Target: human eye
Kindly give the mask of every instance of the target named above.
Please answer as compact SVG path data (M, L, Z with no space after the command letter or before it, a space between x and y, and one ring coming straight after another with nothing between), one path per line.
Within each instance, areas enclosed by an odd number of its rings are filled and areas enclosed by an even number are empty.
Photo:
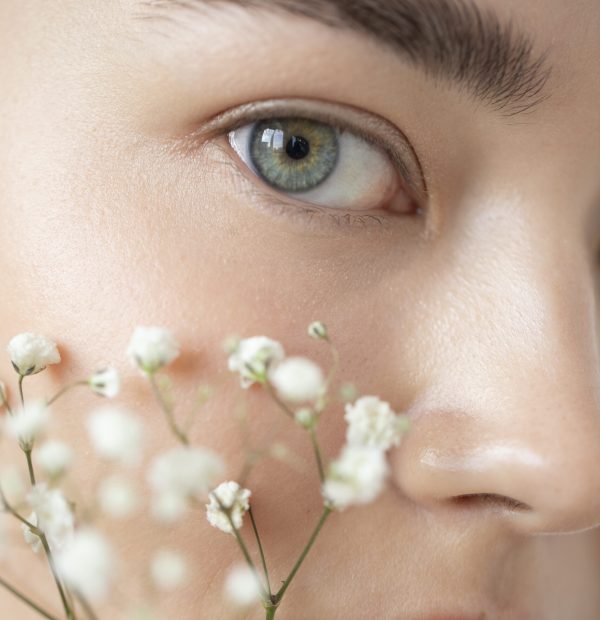
M392 124L380 117L354 107L306 100L280 100L245 104L229 111L219 120L220 130L218 134L226 143L240 167L252 180L267 206L276 206L279 214L290 215L327 216L332 222L363 225L386 222L388 216L414 216L422 213L425 190L419 163L406 137Z

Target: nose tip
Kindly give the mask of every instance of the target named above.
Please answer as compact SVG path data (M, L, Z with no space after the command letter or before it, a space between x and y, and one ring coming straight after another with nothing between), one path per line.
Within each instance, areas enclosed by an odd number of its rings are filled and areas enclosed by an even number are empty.
M600 524L600 452L594 448L600 445L599 429L579 429L567 436L550 438L541 430L527 442L522 436L511 436L510 430L492 434L479 427L473 434L474 421L471 416L430 411L417 416L403 442L391 455L393 482L404 496L422 506L445 513L468 513L484 518L492 515L503 520L513 530L524 534L570 532L580 531Z

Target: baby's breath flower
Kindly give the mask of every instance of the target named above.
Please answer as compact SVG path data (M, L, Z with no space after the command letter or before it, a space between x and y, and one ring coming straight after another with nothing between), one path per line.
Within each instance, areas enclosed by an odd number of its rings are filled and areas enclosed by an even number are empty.
M177 493L165 491L154 495L152 499L151 508L152 515L156 520L165 524L172 524L184 515L188 507L188 498Z
M61 441L51 440L46 442L37 448L34 453L34 457L37 463L50 478L54 479L64 474L71 464L73 459L73 452L69 446Z
M350 505L368 503L374 500L383 488L384 482L388 472L388 468L383 451L374 447L345 445L340 457L331 463L322 490L325 500L335 509L342 510Z
M266 374L268 368L272 368L283 359L285 354L283 347L280 343L265 336L256 336L239 340L236 349L228 356L228 370L240 373L240 384L242 388L249 388L254 382L265 383L267 378Z
M130 516L137 510L139 503L139 499L137 494L130 482L118 475L113 475L104 479L100 484L98 490L98 497L100 508L104 514L114 518L125 518Z
M358 392L356 387L353 383L349 382L344 382L339 389L339 398L344 402L348 402L357 398Z
M90 386L93 391L102 396L109 398L115 397L120 392L120 377L116 368L112 367L106 367L96 371L90 377L88 381Z
M186 446L177 446L155 458L148 471L148 482L155 492L161 494L171 494L185 498L204 499L215 480L222 476L225 468L221 457L215 453L205 448Z
M256 573L246 564L236 564L227 573L224 584L224 595L229 602L240 607L246 607L259 602L260 598L261 588Z
M323 340L328 340L328 333L326 325L320 321L313 321L308 327L308 334L313 338Z
M209 494L210 503L206 505L207 513L207 518L210 524L223 531L229 533L233 533L233 529L227 514L228 511L234 526L237 529L241 528L244 514L249 508L249 498L251 494L250 490L243 488L235 481L227 481L222 483Z
M60 490L56 489L49 490L46 483L37 483L27 497L27 501L32 511L27 520L45 533L49 546L52 551L58 550L65 546L72 537L74 530L74 517L66 499ZM41 544L40 538L23 523L23 530L25 539L32 547L35 552L39 551Z
M56 344L43 336L30 332L26 332L14 336L10 341L7 347L13 367L19 375L24 376L35 374L45 369L47 365L59 363L61 360Z
M180 347L170 330L155 326L137 326L134 331L127 348L126 353L134 365L138 367L141 371L148 374L152 374L175 359L180 354Z
M378 448L382 450L387 450L393 445L399 445L402 432L406 429L406 416L399 416L393 411L388 403L375 396L362 396L353 404L349 403L345 404L345 419L348 424L346 437L348 444L369 446Z
M308 407L302 407L295 411L294 416L296 422L305 429L308 430L315 427L318 420L318 416L316 412L312 409Z
M293 356L285 359L269 372L269 380L275 387L281 398L294 402L313 400L321 394L324 388L324 380L321 368L309 359L299 356Z
M37 399L25 403L25 406L18 409L11 415L4 416L4 426L5 430L8 435L18 439L23 449L30 449L35 439L42 434L48 425L49 417L49 412L46 402L42 399Z
M169 591L177 588L184 582L187 576L187 566L185 560L181 554L165 549L161 549L154 554L151 564L151 575L154 583L158 589L165 591Z
M109 460L116 461L124 465L136 465L141 459L141 446L143 431L143 424L140 418L126 410L122 406L110 405L105 405L96 409L88 416L87 423L88 432L94 448L99 455Z
M26 487L22 472L15 464L8 464L0 470L0 488L7 499L8 502L12 504L20 504L25 495ZM2 504L0 500L0 508L2 508Z
M79 593L92 602L98 602L106 598L114 575L115 563L113 552L105 538L97 531L88 527L84 527L76 532L73 538L59 553L55 554L55 561L57 572L67 585L75 592Z

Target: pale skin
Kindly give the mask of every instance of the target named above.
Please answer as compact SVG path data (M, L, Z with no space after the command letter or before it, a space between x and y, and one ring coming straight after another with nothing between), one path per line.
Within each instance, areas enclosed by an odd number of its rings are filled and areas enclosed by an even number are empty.
M169 370L178 402L189 405L200 382L217 389L191 434L193 442L211 446L226 456L231 476L242 466L241 435L233 413L241 389L227 368L221 342L228 334L267 335L328 367L329 351L306 336L306 326L314 319L324 320L340 353L340 377L354 381L362 394L376 394L413 419L411 431L389 457L393 473L389 488L375 504L332 515L282 604L281 618L425 618L444 613L503 619L592 620L600 615L600 377L597 298L600 195L600 6L596 0L476 1L519 23L542 50L552 42L550 97L528 116L503 118L447 85L434 82L394 53L351 31L335 30L300 17L222 8L177 29L132 19L134 2L4 0L0 5L0 185L1 343L22 331L36 331L58 342L63 362L24 382L25 397L46 396L108 362L127 376L121 400L146 417L147 457L174 444L146 382L123 357L129 336L136 324L169 326L185 348ZM387 119L407 135L427 178L429 195L422 217L390 217L389 227L329 226L323 217L310 224L261 209L256 179L211 137L204 150L181 152L168 148L214 115L242 103L285 97L359 108ZM118 543L123 560L120 590L128 597L139 593L140 568L154 549L164 546L185 551L193 575L185 587L163 599L167 618L226 618L221 598L223 573L240 555L233 538L210 528L199 509L174 528L163 528L145 516L127 522L99 522ZM321 512L315 469L302 473L265 459L247 480L274 582L283 580ZM99 398L79 387L56 403L53 436L71 442L78 456L71 484L85 493L110 468L95 463L83 429L83 418ZM313 457L307 439L258 388L244 393L257 446L276 438L308 460ZM26 548L15 548L12 562L0 565L0 574L58 614L61 604L45 563ZM333 407L318 432L325 455L334 457L344 438L340 405ZM28 620L38 616L0 589L2 617ZM16 377L5 354L0 361L0 374L16 397ZM3 440L2 462L24 458ZM526 510L493 500L500 495L528 505ZM100 618L115 617L114 606L98 607ZM265 617L259 608L245 617ZM455 498L476 494L468 503Z

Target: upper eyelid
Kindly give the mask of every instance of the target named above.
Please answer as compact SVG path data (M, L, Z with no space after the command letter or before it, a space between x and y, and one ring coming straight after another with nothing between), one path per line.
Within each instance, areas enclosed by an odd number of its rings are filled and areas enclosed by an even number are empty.
M365 140L381 148L388 153L398 168L408 188L419 202L424 204L428 192L427 185L420 162L410 142L403 132L390 122L380 116L353 106L314 99L288 98L259 100L242 104L224 111L203 122L184 138L184 146L186 150L196 149L212 139L225 135L229 132L254 122L275 117L305 117L329 124L341 130L349 130Z

